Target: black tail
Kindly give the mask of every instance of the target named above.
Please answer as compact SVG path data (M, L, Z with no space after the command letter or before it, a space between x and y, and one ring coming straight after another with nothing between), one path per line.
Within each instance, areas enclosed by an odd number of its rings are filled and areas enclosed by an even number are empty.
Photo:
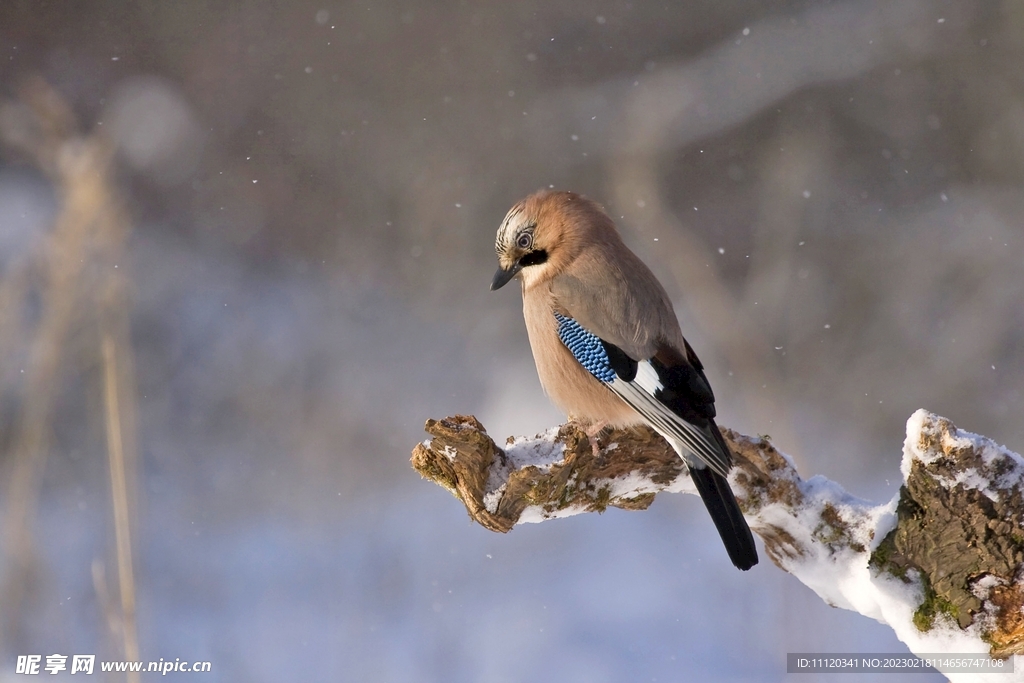
M747 570L758 563L757 552L751 532L743 517L736 500L726 479L709 468L697 469L689 466L689 473L720 535L731 560L736 567L742 570Z

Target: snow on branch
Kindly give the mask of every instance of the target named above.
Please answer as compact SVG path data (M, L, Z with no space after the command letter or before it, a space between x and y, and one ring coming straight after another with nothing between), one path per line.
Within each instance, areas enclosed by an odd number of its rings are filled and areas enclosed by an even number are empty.
M921 410L909 419L902 463L904 483L891 501L878 505L851 496L841 486L820 476L802 480L789 457L779 452L766 438L744 436L726 428L721 429L737 461L729 480L751 528L762 539L767 554L777 566L801 580L830 605L847 608L888 624L914 653L987 652L1000 658L1024 653L1024 459L985 438L959 430L948 420ZM585 433L572 422L533 438L510 438L502 450L474 417L457 416L426 423L431 439L415 446L411 464L421 475L449 490L464 503L472 519L493 531L508 532L513 526L615 507L639 511L648 507L659 491L696 493L680 459L660 437L645 427L603 432L596 458Z

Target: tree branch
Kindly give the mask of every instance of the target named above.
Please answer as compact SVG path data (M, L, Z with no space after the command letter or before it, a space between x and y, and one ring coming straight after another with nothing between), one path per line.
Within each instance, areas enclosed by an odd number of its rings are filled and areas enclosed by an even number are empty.
M802 480L791 461L764 437L750 437L722 428L737 463L729 479L752 530L761 537L769 559L817 592L829 604L850 609L889 624L914 653L948 652L952 641L961 652L988 652L997 658L1024 653L1024 459L985 438L958 430L949 420L920 410L909 419L902 465L904 484L892 500L879 506L856 498L822 476ZM644 427L604 432L599 438L599 457L595 457L586 434L572 422L536 437L511 439L500 449L473 416L457 416L425 424L432 438L414 447L411 464L421 475L449 490L464 503L472 519L493 531L508 532L518 524L605 510L609 506L632 510L646 509L659 491L696 493L680 459L656 433Z

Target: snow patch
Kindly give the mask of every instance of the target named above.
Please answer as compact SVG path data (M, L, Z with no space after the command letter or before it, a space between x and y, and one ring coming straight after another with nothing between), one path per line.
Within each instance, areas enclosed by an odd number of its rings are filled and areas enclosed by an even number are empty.
M905 481L910 475L912 464L916 460L926 465L933 463L946 456L945 451L972 450L979 454L982 464L981 472L976 468L969 468L959 473L953 478L936 476L937 480L947 489L961 485L966 488L977 490L994 502L1000 502L999 489L1010 489L1024 481L1024 458L983 436L957 429L955 435L944 433L941 425L942 419L923 409L915 412L908 421L901 471ZM941 444L941 448L929 448L930 444Z
M486 510L493 514L497 512L498 506L505 491L510 473L530 466L535 467L544 472L549 472L552 466L564 461L565 447L563 443L555 441L559 430L554 428L532 438L518 437L509 440L506 445L504 459L500 462L495 462L491 467L488 474L488 481L483 499ZM520 517L520 523L525 521Z
M518 470L532 465L545 472L550 471L552 466L564 460L565 444L557 441L558 428L553 428L533 438L519 437L510 440L507 444L505 450L512 470Z

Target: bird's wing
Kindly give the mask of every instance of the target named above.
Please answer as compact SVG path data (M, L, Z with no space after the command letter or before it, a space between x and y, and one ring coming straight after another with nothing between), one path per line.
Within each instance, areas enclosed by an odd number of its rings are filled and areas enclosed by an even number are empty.
M551 281L550 288L555 310L574 319L587 330L636 359L649 358L655 353L658 340L666 340L678 348L683 348L683 339L669 297L651 271L622 244L617 249L607 244L595 244L579 255L569 268Z
M559 338L580 364L635 410L685 458L688 452L697 459L689 463L696 468L706 466L725 477L731 467L731 456L720 442L714 422L714 397L699 361L684 340L686 357L666 344L656 345L657 352L649 358L635 359L617 346L601 338L570 317L555 312Z

